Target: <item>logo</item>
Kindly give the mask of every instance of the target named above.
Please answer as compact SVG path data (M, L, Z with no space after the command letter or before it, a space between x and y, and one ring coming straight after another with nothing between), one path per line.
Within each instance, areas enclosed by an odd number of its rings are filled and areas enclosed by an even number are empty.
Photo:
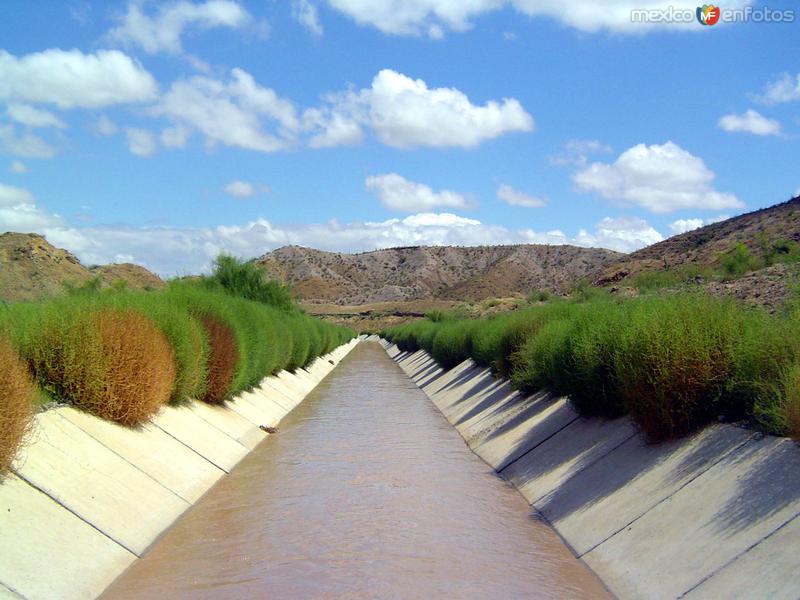
M697 19L700 24L706 26L713 26L719 21L721 12L719 7L710 4L706 4L696 8L696 15Z

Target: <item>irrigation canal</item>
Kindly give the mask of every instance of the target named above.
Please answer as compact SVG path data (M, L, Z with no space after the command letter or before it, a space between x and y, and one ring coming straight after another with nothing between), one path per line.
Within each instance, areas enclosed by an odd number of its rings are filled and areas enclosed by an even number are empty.
M467 448L460 436L424 395L376 343L362 343L282 422L279 434L270 436L200 500L155 545L104 593L103 600L154 598L269 598L449 598L601 598L609 596L597 578L569 552L555 532L533 515L524 499Z

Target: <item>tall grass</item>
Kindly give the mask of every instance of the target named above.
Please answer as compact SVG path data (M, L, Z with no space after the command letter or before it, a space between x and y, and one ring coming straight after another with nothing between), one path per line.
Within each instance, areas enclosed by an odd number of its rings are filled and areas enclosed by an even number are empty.
M284 310L289 310L293 308L293 302L288 288L279 282L266 279L264 271L254 263L244 262L229 255L221 254L215 260L212 274L202 279L204 284L211 289L219 288L234 296L260 302Z
M219 404L240 392L258 385L264 377L284 369L298 369L355 336L353 331L314 319L298 310L279 289L267 282L253 283L247 276L241 281L235 277L228 279L174 282L159 292L133 292L120 288L101 290L96 284L67 290L62 296L39 302L16 303L0 306L0 334L17 349L24 365L28 368L45 394L57 400L71 403L97 415L125 425L136 425L146 421L166 402L179 403L196 398ZM0 415L14 415L17 406L31 406L21 375L8 376L7 386L0 394ZM232 264L221 258L214 275L252 273L251 265ZM15 372L4 346L0 346L2 372ZM3 424L9 440L15 427ZM3 439L3 447L13 447Z
M405 349L426 348L446 368L469 356L510 378L515 387L527 393L543 388L569 397L580 414L613 418L628 413L651 440L681 436L717 419L746 420L766 433L800 435L800 309L788 315L773 315L726 300L698 294L673 294L666 296L644 296L632 299L615 299L605 296L560 300L487 319L420 321L388 330L383 335Z
M25 436L28 429L31 417L31 407L35 390L34 382L23 363L7 340L0 338L0 400L0 477L9 470L17 451Z
M99 305L91 298L72 297L42 304L11 305L4 313L6 327L42 388L55 398L71 402L98 416L126 425L135 425L145 421L170 397L174 385L176 370L173 350L166 337L151 320L138 311Z

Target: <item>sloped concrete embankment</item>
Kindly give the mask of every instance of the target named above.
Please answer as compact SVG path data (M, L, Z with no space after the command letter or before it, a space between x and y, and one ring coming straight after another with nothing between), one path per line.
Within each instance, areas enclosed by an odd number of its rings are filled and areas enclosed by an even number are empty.
M0 486L0 598L52 599L95 598L120 574L136 560L174 521L269 434L260 427L275 427L349 352L360 339L356 339L319 358L306 369L267 378L256 388L219 407L197 402L179 408L165 407L151 423L137 430L128 429L65 406L38 414L30 443L21 452L14 470Z
M540 393L525 397L470 360L444 372L426 352L405 353L381 339L383 347L458 430L472 450L512 483L538 512L548 520L574 552L593 569L613 593L622 598L798 598L800 586L800 451L791 440L763 435L729 425L717 424L687 438L654 445L647 444L627 418L610 421L580 418L566 399Z

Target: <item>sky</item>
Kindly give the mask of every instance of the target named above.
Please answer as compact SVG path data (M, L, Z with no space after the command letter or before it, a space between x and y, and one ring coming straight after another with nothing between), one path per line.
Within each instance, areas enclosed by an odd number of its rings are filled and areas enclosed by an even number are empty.
M800 192L800 7L789 1L732 0L722 6L718 23L704 26L695 18L697 5L679 0L313 0L204 0L106 2L4 0L0 7L0 231L41 232L52 244L73 251L84 263L135 262L165 276L202 272L220 251L249 259L289 243L348 253L395 246L524 243L571 244L630 251L711 222L785 201Z

